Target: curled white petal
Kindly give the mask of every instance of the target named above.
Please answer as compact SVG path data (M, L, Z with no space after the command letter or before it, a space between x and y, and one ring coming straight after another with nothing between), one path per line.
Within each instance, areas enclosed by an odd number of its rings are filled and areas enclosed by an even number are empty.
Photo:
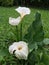
M23 59L27 60L28 55L27 57L28 54L25 53L26 49L25 51L15 51L15 56L19 59Z
M14 53L17 58L19 59L23 59L27 60L28 54L29 53L28 50L28 46L26 42L22 41L18 42L14 42L10 47L9 45L9 51L12 55L14 50L15 50L15 53Z
M13 25L14 26L19 24L21 20L21 17L20 16L16 18L9 17L9 24Z
M30 9L26 7L17 7L19 8L15 9L21 16L22 17L26 16L24 15L30 14Z
M9 50L10 54L13 54L13 51L17 49L16 45L17 43L18 42L14 42L13 44L9 46Z

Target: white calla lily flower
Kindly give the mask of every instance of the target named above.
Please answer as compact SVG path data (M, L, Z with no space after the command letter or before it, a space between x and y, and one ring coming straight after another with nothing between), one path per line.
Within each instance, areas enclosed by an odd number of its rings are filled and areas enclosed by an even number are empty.
M20 15L19 17L15 18L9 17L9 24L10 24L14 26L18 25L20 23L21 19Z
M24 59L27 60L28 54L29 52L28 52L28 46L27 43L23 41L20 41L20 42L15 42L11 46L9 46L9 51L11 54L13 54L13 51L15 55L18 59ZM15 51L15 52L14 51Z
M21 16L22 19L25 15L30 14L30 9L26 7L17 7L19 8L15 9Z

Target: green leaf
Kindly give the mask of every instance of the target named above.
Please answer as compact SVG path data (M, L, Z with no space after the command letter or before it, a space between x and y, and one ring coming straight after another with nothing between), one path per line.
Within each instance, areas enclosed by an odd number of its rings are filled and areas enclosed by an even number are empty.
M35 65L35 62L38 61L38 57L34 55L36 54L32 51L33 52L29 53L28 58L28 65Z
M28 58L28 64L30 65L34 65L39 62L41 61L43 53L41 50L35 50L31 52L30 51Z
M43 41L43 42L45 45L49 45L49 38L45 38Z
M49 55L46 53L44 53L42 58L42 62L46 65L49 65Z
M34 49L37 50L38 49L38 45L35 43L30 45L29 44L30 52Z
M1 48L3 49L0 49L0 61L4 60L6 56L9 56L8 50L4 48L5 49Z
M23 39L23 40L27 42L31 50L32 49L34 48L34 43L37 42L39 42L39 45L42 40L43 42L44 36L43 25L42 26L41 15L38 11L35 15L35 19L29 27L26 34L25 35ZM36 43L36 44L37 44L38 43ZM35 47L36 47L36 46L35 45Z
M42 22L41 17L41 15L38 11L35 16L35 19L33 23L33 28L35 33L33 37L34 41L39 42L41 42L44 38L44 34Z

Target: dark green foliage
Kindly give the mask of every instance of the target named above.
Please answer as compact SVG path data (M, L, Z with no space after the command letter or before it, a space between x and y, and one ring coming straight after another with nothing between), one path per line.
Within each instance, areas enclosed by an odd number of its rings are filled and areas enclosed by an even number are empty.
M1 0L0 3L1 6L13 6L13 0Z

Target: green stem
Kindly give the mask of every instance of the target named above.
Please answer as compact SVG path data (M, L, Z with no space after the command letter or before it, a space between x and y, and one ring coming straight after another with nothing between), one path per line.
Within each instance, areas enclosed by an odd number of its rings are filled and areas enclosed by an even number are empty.
M16 30L17 34L16 33L17 38L17 41L19 41L19 35L18 26L16 26Z
M20 30L20 39L22 42L22 23L21 21Z

